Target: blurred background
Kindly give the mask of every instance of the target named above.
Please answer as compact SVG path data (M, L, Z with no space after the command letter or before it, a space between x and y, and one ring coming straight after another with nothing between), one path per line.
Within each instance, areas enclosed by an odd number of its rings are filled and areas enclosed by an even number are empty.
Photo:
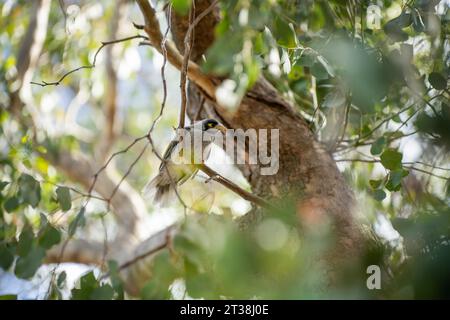
M335 243L334 229L326 223L309 231L298 226L295 199L282 196L250 230L242 231L235 227L238 218L255 209L253 204L201 173L178 189L183 203L177 198L169 208L157 208L140 191L159 169L159 158L174 135L180 108L180 73L141 37L105 45L101 43L146 34L132 25L144 21L135 1L38 0L34 1L0 0L0 285L0 299L248 298L293 299L337 298L385 299L450 298L450 240L449 177L450 118L448 80L449 72L449 0L384 1L378 0L327 1L315 0L279 1L219 1L217 6L221 21L215 28L215 40L200 64L204 72L227 80L217 93L217 99L231 110L237 107L248 89L263 75L287 101L291 102L332 156L357 198L359 219L373 240L365 246L360 264L343 267L333 275L335 286L327 287L327 261L320 258ZM223 164L224 152L215 145L207 164L248 192L252 189L237 167ZM163 34L167 28L166 8L185 16L192 6L191 0L152 1ZM381 267L381 289L371 290L367 287L368 265ZM143 139L154 123L153 146ZM161 250L147 252L145 248L161 246ZM164 95L162 68L167 89ZM90 188L97 173L96 187Z

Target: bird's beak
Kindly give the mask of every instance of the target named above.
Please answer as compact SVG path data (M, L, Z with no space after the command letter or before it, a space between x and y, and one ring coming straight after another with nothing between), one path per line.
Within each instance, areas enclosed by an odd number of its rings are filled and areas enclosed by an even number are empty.
M219 124L215 126L216 129L220 131L224 134L226 134L227 128L222 125L223 124Z

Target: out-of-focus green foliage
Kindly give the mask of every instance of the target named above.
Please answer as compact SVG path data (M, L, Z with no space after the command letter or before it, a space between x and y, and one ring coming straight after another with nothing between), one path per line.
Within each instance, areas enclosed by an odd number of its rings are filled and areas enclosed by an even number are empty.
M447 267L450 261L450 252L449 248L450 232L450 213L448 203L432 197L428 197L415 215L409 218L396 218L392 220L394 226L400 233L403 237L406 251L410 257L400 269L397 276L390 285L391 290L396 290L392 297L406 297L422 299L440 298L449 297L450 291L449 280L449 276Z
M221 215L188 216L170 250L166 249L155 257L152 268L153 277L141 291L141 298L171 298L170 285L183 278L188 296L199 298L449 298L450 224L448 170L438 170L432 166L447 166L450 142L449 75L449 19L448 0L390 1L386 0L312 1L233 0L220 2L221 20L215 31L217 39L207 53L201 66L204 71L231 80L232 85L224 88L228 98L233 97L231 105L237 103L262 74L288 99L296 103L298 110L310 123L317 136L341 159L362 159L368 162L351 162L343 168L345 176L359 197L369 226L376 224L376 216L384 216L399 233L398 237L384 238L383 243L369 246L363 260L352 263L336 273L337 285L333 290L326 290L326 262L316 258L334 248L334 234L327 224L312 232L302 229L291 207L280 204L279 212L269 213L248 232L239 231L227 213L232 212L233 201L221 190L222 201L213 212ZM83 197L63 173L49 163L45 154L56 158L61 150L79 151L94 159L96 150L95 139L100 133L107 80L100 63L95 69L77 72L66 78L59 87L34 87L35 101L49 132L40 132L38 142L32 138L32 129L21 126L3 107L9 105L17 67L18 51L29 21L30 4L26 1L3 1L0 5L0 170L0 267L24 279L32 278L44 261L45 253L67 239L88 231L99 234L100 227L89 231L89 226L97 224L105 208L100 206L84 207ZM63 14L57 1L52 1L49 29L35 79L55 79L68 70L91 63L101 40L109 40L109 21L113 18L114 1L81 2ZM148 129L153 115L159 112L161 90L137 71L156 60L149 50L137 52L137 43L120 43L118 56L128 63L139 60L142 65L135 69L123 64L119 89L127 103L120 111L123 129L114 149L119 150ZM92 272L83 275L71 293L72 299L124 299L124 289L117 262L111 260L107 266L109 278L107 284ZM157 166L158 158L138 163L128 178L137 189ZM156 133L160 141L176 122L177 107L174 103L168 107ZM368 290L366 266L374 264L382 268L382 290ZM67 275L63 272L51 277L47 298L61 299ZM77 97L82 101L76 128L70 132L65 125L70 102ZM405 161L406 148L401 140L420 145L419 159L430 166ZM380 7L380 28L367 28L366 14L370 4ZM124 173L139 151L131 150L117 161L118 169ZM192 1L172 0L171 4L178 14L188 14ZM126 29L127 35L136 33L131 24ZM430 172L445 179L428 176ZM16 297L5 294L0 299Z

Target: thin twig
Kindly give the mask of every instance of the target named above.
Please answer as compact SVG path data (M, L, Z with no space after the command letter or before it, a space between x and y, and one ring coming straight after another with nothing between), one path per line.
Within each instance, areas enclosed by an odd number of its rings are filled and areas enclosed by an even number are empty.
M66 188L78 194L83 197L90 197L94 199L106 202L109 200L100 196L90 195L79 190L73 187L59 184L44 180L40 180L36 179L41 183L48 184L52 185L56 187L62 188Z
M406 163L402 163L403 167L407 169L424 173L441 179L448 180L450 179L449 177L447 177L435 174L432 172L415 167L406 165L406 164L410 164L412 162L404 162ZM354 159L338 159L334 161L339 162L354 162L373 163L381 163L381 160L375 159L361 159L358 158Z
M121 271L125 269L139 261L162 249L166 247L169 242L170 234L166 235L166 241L160 245L150 250L149 251L137 256L131 260L121 265L120 264L119 271Z
M350 110L351 104L351 100L347 98L346 108L345 109L344 122L342 131L341 136L337 141L333 148L333 150L337 150L335 149L340 145L343 140L344 139L348 123L349 112Z
M78 67L70 71L65 73L62 77L55 81L51 82L44 81L40 82L30 82L31 84L38 85L42 87L49 86L53 85L56 86L60 85L63 80L70 75L80 70L85 69L90 69L95 68L96 64L97 57L98 55L104 47L114 44L127 41L134 39L143 39L148 40L148 37L141 35L134 35L136 36L132 36L120 39L109 41L107 41L101 42L101 45L97 50L94 55L93 61L92 64Z
M446 171L450 171L450 168L446 168L434 165L435 164L428 164L421 161L416 161L414 162L404 162L404 164L412 164L410 165L418 164L440 170ZM437 160L437 159L438 158L434 159Z
M131 172L134 167L143 155L145 152L148 146L148 144L145 144L141 151L136 158L131 164L128 168L127 170L120 180L116 185L111 194L108 200L108 206L110 206L111 201L114 196L119 188L123 182Z
M405 168L415 171L416 171L438 178L448 181L450 178L450 177L447 177L435 174L429 171L425 170L412 166L405 166Z
M372 140L367 140L354 146L350 145L346 145L341 147L341 148L338 147L336 152L333 153L347 153L352 151L356 148L365 146L373 144L375 141L375 139L370 139ZM420 131L416 130L409 133L403 134L400 136L395 136L387 140L387 144L389 144L394 141L419 133L419 132Z
M374 132L379 129L382 125L406 111L410 109L416 105L418 101L413 101L410 105L403 108L397 112L391 115L384 119L379 123L368 133L361 137L359 137L354 140L344 140L341 142L347 142L352 144L348 147L352 147L362 145L360 141L364 141L367 138L371 137ZM439 94L434 96L427 102L430 102L436 98L440 96ZM416 112L424 107L425 106L423 106L417 109Z
M184 41L184 52L182 66L180 76L181 105L180 110L179 119L179 123L178 128L184 128L185 124L186 111L187 105L187 96L186 89L187 71L188 65L190 58L192 46L191 40L192 38L192 28L189 29L185 36ZM193 18L195 15L195 8L191 7L189 14L189 25L192 25Z
M160 47L162 36L159 27L158 21L156 17L156 12L150 4L148 0L136 0L137 3L144 17L145 23L144 29L150 38L150 41L154 48L161 52L162 50L161 45ZM202 89L211 99L215 100L215 92L216 86L210 77L204 74L196 63L189 61L188 64L187 77ZM166 48L167 46L167 53L168 61L177 69L181 70L183 63L183 57L176 48L175 44L171 41L167 41Z
M185 120L187 103L186 90L186 80L188 72L188 67L191 53L194 41L194 29L202 19L208 15L215 7L219 1L215 0L210 4L208 8L203 11L195 18L195 2L196 1L192 2L192 7L190 11L189 26L186 32L184 40L184 50L183 61L181 71L180 85L181 95L181 105L179 121L179 128L183 128L185 125Z
M103 246L102 261L100 267L101 270L103 270L106 263L106 259L108 254L108 234L106 225L105 220L105 215L102 215L101 218L101 222L104 234L103 241Z
M163 63L160 70L163 88L163 98L159 114L153 122L151 127L148 133L149 137L152 132L153 132L154 128L161 118L163 114L166 103L167 97L167 83L165 75L165 70L167 62L167 51L166 46L167 38L170 30L171 20L170 22L171 16L172 5L170 3L168 9L169 15L169 19L167 23L168 25L161 42L161 49L163 57ZM136 24L134 24L135 26L136 28Z
M175 227L176 229L176 225L174 224L158 232L152 236L151 235L152 238L157 237L162 233L167 233L164 237L165 242L163 242L159 245L155 247L153 247L149 250L143 253L136 256L130 260L125 262L118 267L118 271L122 271L128 268L134 264L147 257L163 249L169 245L171 241L172 232ZM100 277L99 281L101 281L105 279L110 276L109 272Z

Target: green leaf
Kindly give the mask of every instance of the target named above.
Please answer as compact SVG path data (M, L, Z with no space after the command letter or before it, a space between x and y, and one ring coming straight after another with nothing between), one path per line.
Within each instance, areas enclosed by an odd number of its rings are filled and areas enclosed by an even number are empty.
M300 79L300 78L302 74L302 70L300 66L296 65L293 65L290 72L288 75L289 80L296 80Z
M26 144L29 140L29 136L27 135L26 135L21 138L21 142L22 144Z
M64 284L66 279L66 275L67 276L65 271L62 271L58 276L57 281L57 286L61 289Z
M25 279L31 278L35 273L42 263L43 259L45 256L45 250L40 247L36 247L31 250L27 256L18 258L15 268L15 273L17 277Z
M386 198L386 193L382 190L380 189L378 189L374 191L373 196L377 201L381 201Z
M235 66L234 56L239 53L242 49L243 41L242 34L234 32L235 33L228 33L221 37L216 40L213 44L208 50L206 55L207 59L202 65L202 70L208 73L212 73L218 75L226 75L232 72Z
M114 296L114 291L112 287L108 284L106 284L99 287L100 288L95 288L91 294L90 297L91 300L111 300Z
M386 184L386 188L390 191L396 191L400 190L402 178L408 175L409 172L406 170L401 169L401 170L390 171L388 182Z
M259 76L260 71L260 67L256 61L252 60L251 62L245 65L245 73L247 74L248 78L248 83L247 87L250 88L252 87L257 80Z
M445 90L447 87L447 81L445 77L441 74L436 72L432 72L428 77L428 80L433 87L434 88L437 90Z
M94 271L91 271L81 277L80 280L80 287L89 288L93 288L96 286L97 282L97 281L93 272Z
M34 238L34 234L32 228L28 225L26 225L23 229L19 237L19 240L17 248L17 254L22 257L27 256L30 251L32 247Z
M12 196L14 197L9 198L5 201L4 206L3 204L5 210L10 213L17 209L19 206L19 201L17 197L16 196Z
M117 295L116 299L123 300L124 298L124 292L122 278L121 280L119 269L119 265L117 261L113 260L109 260L108 262L109 276L110 274L111 283Z
M36 147L36 151L40 153L45 154L47 153L47 150L44 146L40 145Z
M32 165L29 159L27 158L26 158L22 160L22 162L25 166L26 168L31 170L32 169Z
M369 182L370 186L374 189L376 189L380 187L382 183L382 182L381 178L380 180L369 180Z
M322 65L330 76L333 77L334 77L334 71L330 64L328 62L324 57L319 55L317 58L318 62L322 64Z
M303 50L301 54L296 60L294 64L295 65L307 67L312 67L314 63L315 63L317 59L317 55L313 52L310 50Z
M0 295L0 300L17 300L17 295L11 294L8 294L4 295Z
M326 69L323 65L323 64L319 62L315 62L311 68L311 72L313 76L317 78L317 80L321 80L328 79L328 73Z
M16 242L15 240L17 232L17 226L14 224L4 224L0 219L0 226L3 224L2 228L1 226L0 229L0 239L4 240L2 241L8 240L6 241L11 241L11 244L14 244L14 248L15 248ZM2 212L0 209L0 217L1 219Z
M397 123L401 123L402 121L399 115L395 115L397 116L394 116L391 120Z
M391 219L391 222L394 228L405 238L406 238L412 233L417 233L413 231L416 224L413 219L407 218L395 217Z
M41 191L39 182L37 181L31 176L27 174L22 174L19 179L19 190L20 198L26 203L30 205L34 208L39 204L41 197Z
M48 225L48 221L47 218L44 213L41 212L40 215L40 222L39 226L40 230L42 230Z
M141 290L141 296L145 299L161 299L168 298L170 294L168 289L170 285L175 279L178 275L176 269L174 268L173 261L171 261L170 255L167 251L163 251L157 256L155 258L153 266L153 270L159 277L150 280Z
M63 211L67 211L71 209L71 199L70 192L69 188L65 187L58 187L56 190L57 200L60 206Z
M92 271L90 271L90 272L84 275L80 278L80 288L76 288L72 289L72 299L75 300L84 300L89 299L90 295L97 285L97 281Z
M0 181L0 191L2 191L9 183L10 182L4 181Z
M68 231L69 235L69 236L73 236L79 226L84 226L85 222L85 215L84 217L85 211L85 207L81 208L74 220L70 223Z
M48 172L48 168L49 164L45 159L41 157L37 157L35 161L35 166L39 172L43 173L45 176Z
M386 149L382 154L380 157L382 165L387 169L392 170L400 169L402 166L402 157L403 157L402 153L401 153L394 149Z
M94 300L111 300L114 296L114 291L112 287L108 284L100 285L98 281L95 277L92 271L81 277L80 282L80 288L74 288L72 291L72 299L77 300L85 300L89 299Z
M190 0L171 0L172 5L175 10L178 14L183 16L187 14L189 11L192 1Z
M59 231L51 225L47 225L47 226L42 233L39 238L38 242L40 246L46 249L48 249L57 244L61 241L61 235Z
M296 35L292 27L285 21L277 16L275 20L274 26L272 31L275 38L277 42L280 46L283 46L289 48L296 48L297 46L297 42Z
M381 153L386 145L387 142L385 137L379 137L372 145L370 151L372 155L377 155Z
M413 20L411 14L406 12L402 12L399 16L387 22L383 28L385 32L392 41L396 42L400 41L404 41L408 39L408 34L402 30L404 28L412 24Z
M404 136L404 133L399 131L395 131L397 132L386 132L385 134L386 138L390 140L395 139L396 139L400 138Z
M204 253L200 246L195 243L183 235L177 235L174 240L174 246L178 252L182 252L185 257L186 261L189 261L193 268L200 270L204 267L202 267L205 263L205 259Z
M0 267L5 270L8 270L9 268L12 264L14 260L14 256L12 252L10 250L5 244L0 244Z

